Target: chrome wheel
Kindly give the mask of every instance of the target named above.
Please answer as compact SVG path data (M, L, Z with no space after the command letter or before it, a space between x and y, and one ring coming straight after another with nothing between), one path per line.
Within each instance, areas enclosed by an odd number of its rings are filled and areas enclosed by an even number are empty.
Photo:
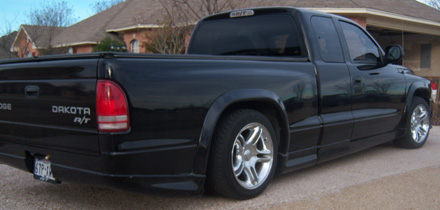
M411 134L412 138L416 143L420 143L424 141L427 137L430 126L429 114L426 107L424 105L420 104L414 109L414 110L411 117Z
M269 175L273 164L273 141L268 130L261 123L250 123L241 129L234 141L231 153L231 162L234 175L237 182L245 189L253 189L258 188L261 184L265 182Z
M431 127L430 122L431 117L429 111L429 106L426 100L418 96L414 96L412 103L408 110L406 117L406 132L399 138L394 141L395 145L401 147L411 149L416 149L422 147L426 142L428 138L429 132Z

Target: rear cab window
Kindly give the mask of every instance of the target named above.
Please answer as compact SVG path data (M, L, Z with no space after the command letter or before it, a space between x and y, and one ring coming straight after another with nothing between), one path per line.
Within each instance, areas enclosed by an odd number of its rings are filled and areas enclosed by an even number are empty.
M334 24L332 19L327 17L314 16L311 19L312 26L314 31L315 37L316 42L318 46L320 55L322 60L326 62L337 62L339 63L344 62L342 50L337 31Z
M192 39L190 47L188 51L189 54L222 55L263 56L304 57L301 47L301 42L295 22L290 15L273 13L274 14L267 14L254 16L206 20L199 25Z

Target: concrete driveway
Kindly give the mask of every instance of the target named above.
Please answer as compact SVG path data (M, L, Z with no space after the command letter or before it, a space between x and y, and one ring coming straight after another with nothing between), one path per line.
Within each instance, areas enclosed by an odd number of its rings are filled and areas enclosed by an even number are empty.
M0 164L0 209L400 209L440 209L440 127L434 127L431 131L428 141L422 149L410 150L395 148L391 143L375 147L356 154L345 157L303 170L276 177L266 191L260 196L251 200L243 201L237 201L214 196L182 197L168 197L140 194L71 183L64 183L60 185L47 184L33 179L31 174Z

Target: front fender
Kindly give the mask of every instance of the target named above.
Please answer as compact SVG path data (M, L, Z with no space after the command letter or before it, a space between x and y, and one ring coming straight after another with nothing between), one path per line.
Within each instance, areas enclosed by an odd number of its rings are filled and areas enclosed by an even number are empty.
M421 97L426 100L429 105L432 101L431 96L431 91L429 79L425 81L418 81L411 84L408 91L408 96L407 94L405 109L404 113L406 116L407 111L410 107L415 96Z
M400 137L406 134L407 130L407 126L406 126L408 122L407 118L408 110L409 110L411 105L414 98L415 97L420 97L426 100L429 106L430 113L431 115L432 109L432 104L431 93L430 82L429 80L425 80L421 81L420 80L413 83L409 86L408 92L405 104L405 107L402 119L399 127L402 132L400 133L399 137Z

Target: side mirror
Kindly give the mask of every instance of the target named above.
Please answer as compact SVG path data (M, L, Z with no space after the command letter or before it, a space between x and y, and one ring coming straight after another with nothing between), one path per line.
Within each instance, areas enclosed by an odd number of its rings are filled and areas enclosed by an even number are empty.
M387 46L385 58L386 59L386 63L397 64L401 65L402 64L402 60L404 56L404 51L402 46L398 45L392 45L388 47Z

